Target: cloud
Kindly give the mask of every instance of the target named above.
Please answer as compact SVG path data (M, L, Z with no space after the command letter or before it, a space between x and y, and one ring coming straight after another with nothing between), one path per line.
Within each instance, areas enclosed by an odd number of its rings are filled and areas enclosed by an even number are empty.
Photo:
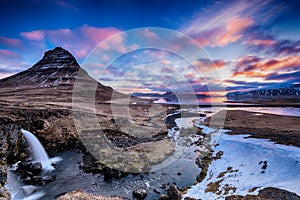
M155 40L159 39L158 35L150 30L149 28L145 28L141 33L143 37L144 37L150 40Z
M244 39L247 34L251 35L251 33L247 31L252 29L249 28L256 26L256 24L264 24L270 19L274 16L274 11L279 12L283 9L283 5L276 5L271 0L263 1L256 0L250 1L243 1L221 2L216 3L210 8L205 10L201 10L200 12L195 14L195 17L183 25L179 30L183 32L197 40L200 44L204 46L221 47L238 41ZM274 5L270 6L271 1Z
M266 75L266 73L251 71L237 71L233 73L232 77L242 76L247 77L253 77L251 78L256 77L265 77Z
M268 75L265 79L268 80L273 80L288 81L299 82L300 80L300 71L294 71L296 72L286 73L278 73L276 72Z
M247 28L254 23L253 19L252 19L248 17L242 18L235 16L234 17L229 19L226 23L226 27L225 31L216 38L212 46L224 46L230 43L236 42L236 41L242 37L242 32Z
M252 30L251 33L243 44L247 45L248 49L253 52L258 53L262 53L266 55L276 56L279 57L291 55L296 55L300 54L300 40L296 41L291 40L287 39L284 40L280 39L275 39L275 36L268 34L270 33L255 31L257 30ZM257 29L261 29L261 27L256 27Z
M223 60L218 59L220 60L216 60L212 61L214 62L216 67L218 68L222 68L226 66L225 65L229 62L227 62Z
M45 30L36 30L29 32L23 32L19 35L30 41L36 42L40 42L40 44L44 44L46 41L54 46L61 46L65 48L74 53L77 58L83 58L95 47L101 42L116 34L121 32L121 30L112 27L102 28L95 27L86 25L80 27L75 29L67 29ZM117 37L113 39L112 45L116 46L119 45L118 47L120 51L124 51L121 46L122 40Z
M59 0L55 2L57 5L64 9L72 10L78 12L79 9L69 2L65 0Z
M0 44L9 48L14 48L23 46L22 45L22 43L20 39L5 37L0 37Z
M277 42L271 39L252 39L254 40L249 40L244 43L256 46L265 46L263 47L267 46L270 46L276 43Z
M290 56L279 58L263 59L258 57L252 56L248 56L240 59L238 61L235 65L236 66L233 73L232 77L242 76L249 77L263 77L267 75L276 71L293 71L299 69L300 69L300 56Z
M27 32L23 32L19 34L29 40L44 40L45 34L46 33L42 30L34 30L36 31Z
M17 72L19 72L28 67L30 65L24 61L21 55L20 56L17 52L10 50L0 50L0 61L1 59L0 68L0 78L3 78L11 75Z
M16 53L16 52L9 50L4 50L0 49L0 57L1 59L5 58L14 59L18 59L20 58L19 54Z

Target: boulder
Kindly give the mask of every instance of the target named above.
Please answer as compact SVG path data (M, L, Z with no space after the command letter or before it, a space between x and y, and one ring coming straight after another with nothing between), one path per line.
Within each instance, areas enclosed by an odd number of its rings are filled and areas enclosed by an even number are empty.
M133 191L133 196L138 199L141 200L145 199L147 195L147 191L144 189L138 189Z
M41 162L38 162L31 164L30 169L31 172L36 175L42 172L42 163Z
M167 190L168 198L171 200L181 200L181 194L179 190L176 186L169 186L171 187Z

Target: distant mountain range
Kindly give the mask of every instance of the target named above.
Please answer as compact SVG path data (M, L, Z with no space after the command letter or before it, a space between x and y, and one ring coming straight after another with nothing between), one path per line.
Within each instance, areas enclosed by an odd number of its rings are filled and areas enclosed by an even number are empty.
M262 89L246 91L240 91L230 92L226 94L226 97L232 98L245 97L258 97L256 98L263 97L288 97L299 96L300 98L300 84L295 84L295 85L288 87L272 88L266 89Z
M57 47L52 50L46 51L42 59L30 68L26 70L6 78L0 80L0 99L13 99L19 101L25 100L28 101L44 101L67 102L72 102L73 87L76 79L77 79L79 70L81 74L80 80L84 85L84 91L94 90L96 101L105 101L111 99L112 93L122 95L122 94L115 91L110 87L103 85L88 75L86 71L80 67L73 55L66 50L60 47Z

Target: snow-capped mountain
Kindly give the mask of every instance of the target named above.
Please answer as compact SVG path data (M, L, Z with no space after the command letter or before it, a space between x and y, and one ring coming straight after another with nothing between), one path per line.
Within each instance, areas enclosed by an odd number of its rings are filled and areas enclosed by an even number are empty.
M80 67L73 55L66 50L60 47L57 47L52 50L46 51L42 59L30 68L26 70L6 78L0 80L0 98L12 98L17 100L24 99L36 100L49 99L61 101L71 101L74 83L78 75L78 71L81 69L80 81L84 82L86 90L95 90L96 100L101 101L110 100L113 90L111 87L105 86L98 82L87 74L85 70ZM116 94L120 94L117 91Z
M296 96L300 96L300 91L299 86L296 85L294 86L283 88L262 89L256 90L244 91L240 91L230 92L225 95L228 97L279 97Z

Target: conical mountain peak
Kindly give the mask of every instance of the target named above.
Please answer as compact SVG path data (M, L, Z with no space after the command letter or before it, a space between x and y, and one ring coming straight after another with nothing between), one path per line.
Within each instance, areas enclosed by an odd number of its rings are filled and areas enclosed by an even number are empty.
M48 50L50 51L45 52L43 58L37 63L32 67L36 68L40 68L44 69L51 68L57 68L74 66L78 66L78 64L76 60L72 54L66 50L60 47L56 47L52 50Z

